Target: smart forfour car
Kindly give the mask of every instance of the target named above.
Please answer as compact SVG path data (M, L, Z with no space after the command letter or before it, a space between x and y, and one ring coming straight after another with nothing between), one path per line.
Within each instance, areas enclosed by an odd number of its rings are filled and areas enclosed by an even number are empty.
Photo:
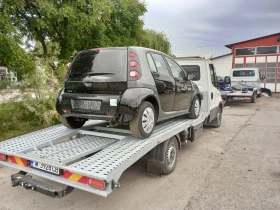
M140 47L111 47L113 48L92 49L79 52L73 61L66 75L64 88L60 92L57 98L56 108L61 117L61 121L66 127L75 129L82 127L87 120L91 119L104 120L109 121L109 125L113 126L121 124L129 124L132 134L139 138L146 138L150 136L154 129L156 122L178 116L187 114L188 118L198 118L200 111L202 96L197 87L191 80L192 76L185 73L181 67L169 56L161 52L151 49Z

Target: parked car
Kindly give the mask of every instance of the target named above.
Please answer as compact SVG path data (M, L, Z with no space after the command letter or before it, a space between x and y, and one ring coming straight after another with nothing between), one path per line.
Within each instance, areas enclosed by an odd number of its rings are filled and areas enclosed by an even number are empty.
M151 49L139 47L115 47L113 48L92 49L82 51L78 53L66 75L64 87L60 92L57 98L56 108L61 117L61 121L66 127L75 129L83 126L86 121L90 119L96 119L109 121L111 126L127 123L130 123L130 129L134 136L141 138L146 138L150 136L154 129L156 122L178 116L187 114L189 118L196 118L199 116L202 96L197 86L190 80L193 76L188 76L178 64L169 56L161 52Z

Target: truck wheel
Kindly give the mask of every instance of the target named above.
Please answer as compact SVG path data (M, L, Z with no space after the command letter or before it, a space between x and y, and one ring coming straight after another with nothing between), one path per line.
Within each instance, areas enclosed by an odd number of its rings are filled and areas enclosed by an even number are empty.
M251 103L255 103L256 101L257 94L254 92L251 99Z
M176 166L177 163L179 150L178 149L178 143L176 138L174 137L173 137L169 139L165 148L164 149L164 158L162 168L162 173L166 175L167 175L171 174L174 170Z
M211 123L212 127L217 128L221 126L222 118L222 111L221 107L218 107L218 112L216 117Z
M190 110L190 113L186 116L190 119L194 119L198 118L200 111L200 101L198 97L199 96L194 96Z
M148 138L152 133L154 129L156 121L155 118L155 111L153 106L150 102L144 101L140 107L139 108L134 118L130 122L130 129L132 133L135 137L143 139L144 138Z
M81 127L85 124L86 120L87 119L72 117L68 117L60 116L61 121L64 126L71 129L76 129Z

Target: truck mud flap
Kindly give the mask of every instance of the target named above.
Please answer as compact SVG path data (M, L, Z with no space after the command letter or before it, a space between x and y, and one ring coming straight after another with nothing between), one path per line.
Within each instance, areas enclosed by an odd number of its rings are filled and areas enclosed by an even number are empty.
M189 129L188 140L190 140L192 142L199 138L203 133L203 125L202 123L196 126L191 126Z
M74 188L69 186L63 187L57 186L34 179L30 176L25 173L20 172L20 173L15 174L11 175L11 177L12 187L21 186L28 190L32 190L43 194L52 197L57 197L61 198L67 195L72 192Z

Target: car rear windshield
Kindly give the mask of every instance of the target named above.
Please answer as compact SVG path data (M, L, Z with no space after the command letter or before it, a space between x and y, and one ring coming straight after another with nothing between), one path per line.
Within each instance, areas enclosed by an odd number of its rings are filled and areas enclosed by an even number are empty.
M233 77L250 77L255 76L255 70L237 70L233 71Z
M187 74L193 75L193 81L199 81L200 79L200 67L197 65L182 65L182 67L185 71L186 73L187 71Z
M105 49L103 50L89 50L81 51L76 57L71 65L69 77L72 78L82 78L89 75L91 76L102 75L111 75L112 77L117 76L127 68L127 49ZM125 74L126 75L127 71Z

